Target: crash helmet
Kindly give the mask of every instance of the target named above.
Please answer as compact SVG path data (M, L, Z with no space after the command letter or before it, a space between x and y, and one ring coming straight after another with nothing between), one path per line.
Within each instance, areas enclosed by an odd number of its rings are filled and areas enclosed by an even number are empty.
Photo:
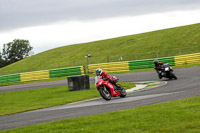
M154 60L154 64L158 64L159 63L158 60Z
M103 69L97 68L96 71L96 76L101 76L103 71L101 70Z

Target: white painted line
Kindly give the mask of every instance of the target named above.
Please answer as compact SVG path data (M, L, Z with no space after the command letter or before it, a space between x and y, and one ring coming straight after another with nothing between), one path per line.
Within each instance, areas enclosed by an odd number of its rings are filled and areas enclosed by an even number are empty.
M142 85L136 84L136 87L126 90L127 93L133 92L133 91L145 88L147 85Z
M118 98L108 101L102 100L96 101L92 101L81 103L72 104L68 105L68 104L63 106L59 106L48 108L32 111L26 112L28 113L33 112L48 111L58 110L65 109L75 108L86 107L101 105L115 104L118 103L132 102L145 99L158 97L163 96L176 94L184 92L182 91L183 92L179 92L165 93L158 94L148 95L140 96L132 97L122 98L124 99Z
M94 101L98 99L102 99L101 97L90 99L82 101L78 101L78 102L71 103L64 105L57 106L41 109L25 112L25 113L36 112L44 111L57 110L71 108L82 107L98 105L106 104L119 103L127 102L143 99L154 97L165 95L173 94L175 93L165 93L163 94L158 94L143 96L133 97L123 98L123 100L119 99L112 100L110 101L106 101L105 103L105 100L96 101ZM147 85L140 84L136 84L136 87L126 90L127 93L133 92L133 91L145 88ZM164 82L164 85L168 83L166 82Z

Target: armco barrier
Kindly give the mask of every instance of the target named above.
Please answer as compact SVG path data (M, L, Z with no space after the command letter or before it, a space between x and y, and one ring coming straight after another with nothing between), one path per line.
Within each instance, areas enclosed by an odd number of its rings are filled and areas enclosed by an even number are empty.
M156 59L160 62L162 62L170 64L170 66L174 66L174 57L167 57L163 58L159 58L152 59L141 60L129 61L129 69L132 70L146 69L150 68L154 68L154 63L153 63L155 59Z
M179 56L175 56L174 59L175 57L175 66L181 65L196 64L200 64L200 53L195 53L197 54L191 54Z
M167 63L171 65L169 66L177 66L181 65L196 64L200 64L200 53L197 53L193 54L183 55L179 56L171 57L158 58L142 60L129 61L121 62L106 63L98 64L94 64L88 65L89 71L90 73L94 73L97 68L100 68L107 72L119 72L133 70L145 69L152 68L154 67L154 63L152 62L156 59L160 61L159 62Z
M178 56L172 57L157 58L153 59L139 60L132 61L116 62L110 63L94 64L88 65L89 71L91 73L95 73L96 68L100 68L107 72L120 72L134 70L142 69L153 68L154 66L153 61L156 59L157 59L161 62L168 63L172 66L184 65L191 64L200 64L200 53L194 53L196 54L191 54ZM0 83L12 83L35 80L47 79L50 78L66 76L81 75L85 74L84 73L84 69L83 66L76 66L78 67L63 68L59 69L55 69L42 71L32 72L17 74L10 75L0 76Z
M88 65L89 71L91 73L95 73L95 70L98 68L100 68L107 72L116 72L129 71L129 62L127 61L125 62L118 62L108 63L96 64Z
M20 82L20 74L14 74L10 75L0 76L0 83L13 83Z
M49 70L50 78L59 77L67 76L80 75L84 74L83 67L84 66L79 66L77 67L64 68L56 69Z
M21 82L30 81L36 80L49 79L49 70L46 70L42 71L37 71L33 72L21 73L20 76Z
M37 80L47 79L57 77L68 76L79 75L83 75L84 73L84 68L83 66L79 66L77 67L63 68L59 69L47 70L39 71L29 72L17 74L10 75L0 76L0 84L5 83L12 83L21 82Z

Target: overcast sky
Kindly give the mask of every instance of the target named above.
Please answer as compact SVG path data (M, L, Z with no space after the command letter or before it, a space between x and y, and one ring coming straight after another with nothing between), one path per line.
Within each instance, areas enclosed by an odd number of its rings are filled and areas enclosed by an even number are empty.
M200 0L0 0L0 48L1 50L4 44L12 41L15 39L25 39L29 40L35 54L54 48L71 44L88 42L93 41L128 35L146 32L161 29L197 23L200 23Z

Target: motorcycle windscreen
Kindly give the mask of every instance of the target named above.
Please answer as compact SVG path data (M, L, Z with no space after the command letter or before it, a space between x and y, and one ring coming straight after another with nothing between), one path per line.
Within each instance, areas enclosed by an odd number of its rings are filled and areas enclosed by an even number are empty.
M163 68L170 67L169 64L166 63L162 65L165 67Z
M100 76L96 76L95 79L95 84L97 84L100 79Z

